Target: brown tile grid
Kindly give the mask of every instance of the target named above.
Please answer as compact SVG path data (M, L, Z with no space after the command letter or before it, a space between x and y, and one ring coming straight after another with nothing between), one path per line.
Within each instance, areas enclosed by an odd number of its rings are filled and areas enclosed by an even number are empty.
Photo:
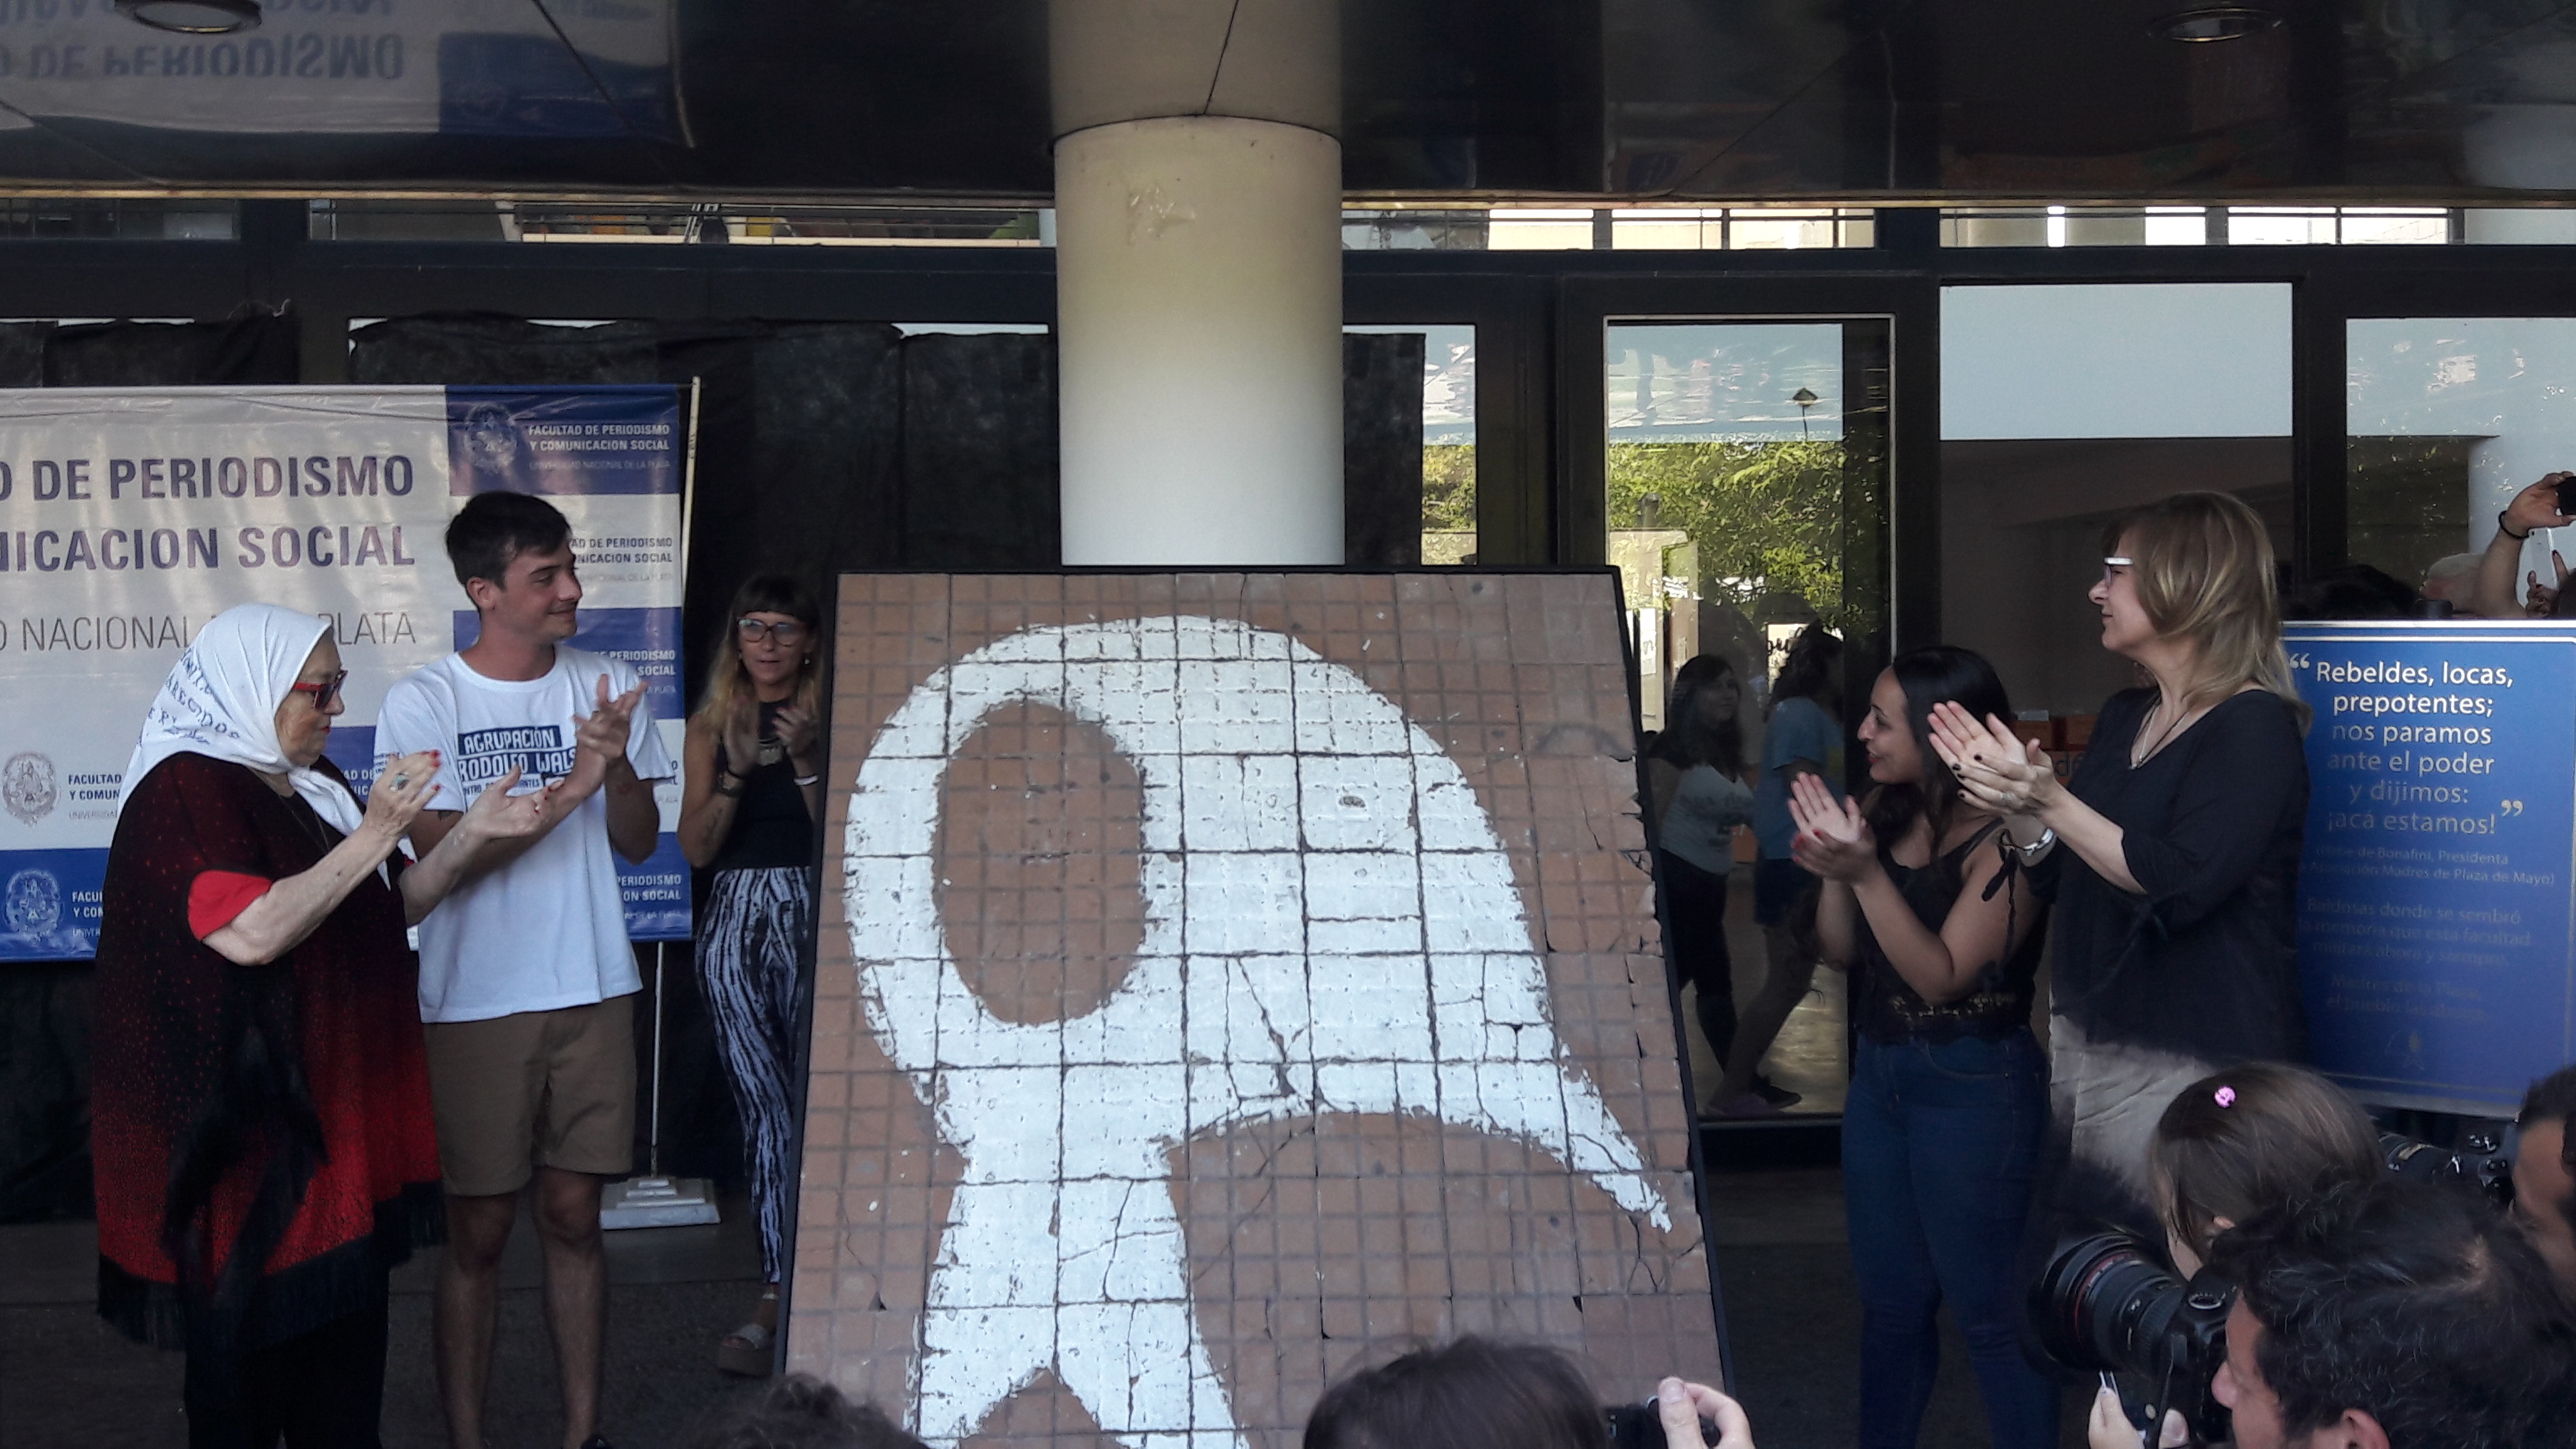
M1636 811L1628 686L1607 576L1196 575L1005 578L862 577L844 581L832 778L852 779L880 723L935 669L1020 627L1190 611L1289 633L1391 699L1460 766L1502 841L1547 970L1558 1037L1638 1145L1675 1221L1663 1234L1540 1152L1427 1117L1312 1117L1244 1124L1190 1142L1172 1155L1192 1293L1206 1346L1251 1443L1288 1446L1314 1398L1332 1378L1425 1340L1471 1331L1551 1338L1585 1355L1606 1395L1642 1396L1664 1371L1715 1371L1707 1269L1687 1173L1688 1134ZM1093 729L1027 707L997 712L951 768L937 849L942 921L968 983L1005 1019L1042 1021L1101 999L1137 938L1135 778ZM912 1080L885 1061L858 1001L834 854L816 1025L789 1357L853 1390L902 1408L956 1155L942 1150ZM1098 1426L1050 1373L1015 1395L988 1420L980 1440L1094 1443Z

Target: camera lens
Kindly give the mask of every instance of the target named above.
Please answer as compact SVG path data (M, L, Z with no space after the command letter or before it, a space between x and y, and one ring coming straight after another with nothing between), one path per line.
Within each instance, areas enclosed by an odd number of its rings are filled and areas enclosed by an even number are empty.
M2106 1228L2065 1240L2032 1287L2029 1308L2042 1346L2052 1359L2071 1370L2114 1372L2141 1384L2155 1415L2177 1408L2205 1439L2224 1437L2228 1415L2210 1396L2210 1382L2225 1355L2224 1326L2235 1293L2216 1279L2178 1280L2164 1264L2159 1247L2128 1231Z

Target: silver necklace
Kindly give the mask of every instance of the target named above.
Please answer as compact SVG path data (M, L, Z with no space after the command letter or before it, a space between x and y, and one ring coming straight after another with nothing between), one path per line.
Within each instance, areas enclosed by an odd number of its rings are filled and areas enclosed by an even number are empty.
M2186 722L2191 718L2193 711L2185 710L2178 714L2172 723L2159 732L2154 738L2145 742L2143 748L2133 747L2131 764L2133 769L2140 767ZM2147 717L2151 720L2162 712L2163 699L2161 694Z

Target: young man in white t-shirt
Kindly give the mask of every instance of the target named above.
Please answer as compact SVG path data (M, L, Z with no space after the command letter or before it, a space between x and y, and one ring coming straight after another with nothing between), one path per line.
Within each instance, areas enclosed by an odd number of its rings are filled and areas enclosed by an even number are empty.
M425 856L484 787L520 769L519 789L548 791L544 831L485 851L479 872L420 923L420 993L451 1237L439 1272L433 1313L436 1365L454 1449L479 1449L495 1331L500 1258L516 1217L518 1194L531 1180L570 1449L605 1449L597 1433L607 1286L598 1219L602 1185L631 1169L635 1097L633 997L641 985L626 933L613 853L639 863L654 852L659 822L651 781L674 774L630 665L568 646L582 595L563 514L541 499L507 492L474 496L447 529L446 550L481 619L476 642L394 685L376 726L379 754L440 751L438 787L410 833Z

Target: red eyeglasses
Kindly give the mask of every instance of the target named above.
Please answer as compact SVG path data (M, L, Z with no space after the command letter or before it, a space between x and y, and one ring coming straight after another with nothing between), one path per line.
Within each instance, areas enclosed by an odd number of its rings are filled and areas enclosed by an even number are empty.
M334 673L326 680L318 682L298 682L290 686L290 692L309 693L313 695L313 707L318 712L327 711L338 696L349 673L344 669Z

